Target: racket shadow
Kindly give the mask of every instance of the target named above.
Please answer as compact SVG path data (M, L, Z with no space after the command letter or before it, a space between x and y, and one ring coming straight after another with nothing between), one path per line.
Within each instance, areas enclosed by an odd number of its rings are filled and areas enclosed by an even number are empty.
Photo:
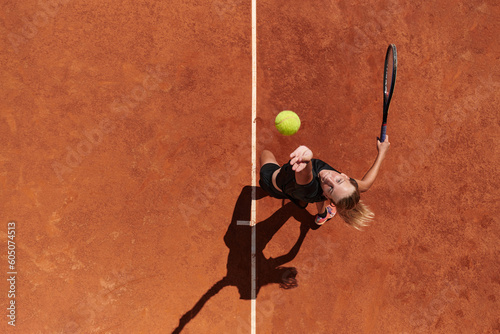
M294 259L298 253L314 219L306 210L298 208L295 204L289 203L283 206L268 218L256 224L256 266L257 278L255 291L252 291L251 280L251 271L252 227L241 223L245 221L250 221L252 194L252 186L245 186L239 196L235 206L230 224L224 237L224 241L229 250L226 268L227 270L226 276L222 278L211 287L198 301L191 310L187 312L180 318L178 327L171 334L177 334L199 313L207 301L227 286L235 286L239 291L240 299L249 300L256 298L262 286L270 284L279 284L281 288L288 289L298 287L296 278L297 272L296 268L282 266ZM287 253L275 258L266 258L263 253L266 246L276 233L292 216L300 222L300 234L295 244ZM256 200L268 196L262 189L256 187Z

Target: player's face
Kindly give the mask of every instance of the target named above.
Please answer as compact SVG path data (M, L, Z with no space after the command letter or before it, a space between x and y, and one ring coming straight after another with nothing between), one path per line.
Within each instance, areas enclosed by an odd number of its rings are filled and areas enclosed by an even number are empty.
M350 179L346 174L342 173L338 173L334 171L326 171L320 176L321 180L322 188L324 196L332 200L336 203L341 199L349 196L355 191L355 187L350 183Z

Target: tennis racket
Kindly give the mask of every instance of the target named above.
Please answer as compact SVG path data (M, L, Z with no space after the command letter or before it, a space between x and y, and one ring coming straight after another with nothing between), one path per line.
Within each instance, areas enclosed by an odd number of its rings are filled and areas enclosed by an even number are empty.
M390 44L388 48L386 53L384 70L383 87L384 92L383 109L383 120L381 128L381 133L379 139L381 143L385 141L387 126L387 121L389 105L393 94L395 84L397 68L397 52L395 44Z

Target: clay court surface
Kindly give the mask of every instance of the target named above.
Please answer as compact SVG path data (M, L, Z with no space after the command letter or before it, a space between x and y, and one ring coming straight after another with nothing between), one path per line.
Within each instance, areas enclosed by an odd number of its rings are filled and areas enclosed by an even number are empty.
M352 177L362 178L374 160L382 113L382 66L388 43L398 45L398 76L387 126L391 147L374 187L361 197L377 215L373 224L362 233L349 227L336 217L316 231L307 229L315 205L305 211L256 191L256 224L253 228L241 222L249 220L252 197L252 1L233 0L185 1L97 1L63 0L57 2L3 1L0 7L1 50L0 159L0 333L254 333L500 333L499 118L499 2L438 0L415 3L397 0L341 1L257 1L257 58L256 153L269 148L282 164L300 143L309 146L316 156ZM275 115L286 108L300 115L303 125L295 136L283 137L273 128ZM15 299L8 296L8 222L15 221ZM296 270L299 287L281 290L278 281ZM255 247L257 284L251 287L251 247ZM15 327L8 325L10 300L16 300Z

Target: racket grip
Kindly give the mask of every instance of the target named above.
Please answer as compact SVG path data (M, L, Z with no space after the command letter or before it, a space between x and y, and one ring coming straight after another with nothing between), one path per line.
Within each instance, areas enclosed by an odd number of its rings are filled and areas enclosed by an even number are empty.
M384 142L386 137L386 134L387 124L382 124L380 138L379 137L380 142Z

